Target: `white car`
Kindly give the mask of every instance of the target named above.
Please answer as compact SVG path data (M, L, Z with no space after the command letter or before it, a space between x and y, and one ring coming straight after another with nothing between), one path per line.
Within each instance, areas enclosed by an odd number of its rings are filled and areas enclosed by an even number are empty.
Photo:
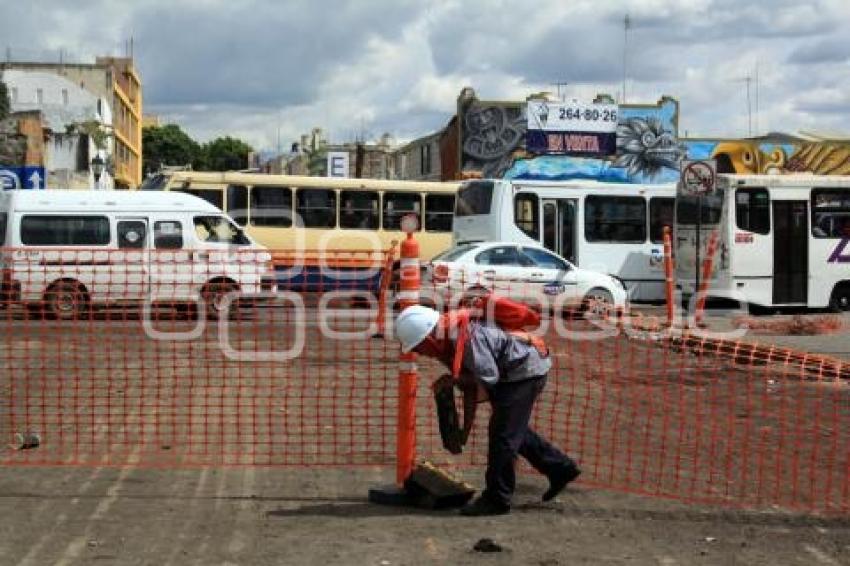
M423 291L426 299L430 288L442 301L455 299L487 290L517 300L535 305L570 309L578 307L591 308L595 311L615 309L623 311L627 308L628 296L623 284L617 279L609 275L579 268L560 256L540 246L521 245L511 242L463 243L436 256L423 269Z

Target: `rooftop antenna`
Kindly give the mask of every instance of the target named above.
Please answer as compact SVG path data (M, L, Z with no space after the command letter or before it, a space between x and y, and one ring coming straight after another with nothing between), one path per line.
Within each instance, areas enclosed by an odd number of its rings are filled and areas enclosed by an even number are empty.
M566 98L566 88L562 91L561 87L566 87L569 83L567 82L556 82L551 84L557 88L557 94L559 101L564 102Z
M755 129L756 135L759 135L760 130L759 125L759 65L758 60L756 60L755 69Z
M623 66L622 89L621 103L626 105L626 93L627 71L628 34L628 33L631 28L631 20L629 15L627 12L624 17L623 24L624 37L623 44Z
M748 137L752 137L753 133L751 93L751 85L753 81L753 77L749 75L736 80L739 82L744 82L746 85L747 113L748 117Z

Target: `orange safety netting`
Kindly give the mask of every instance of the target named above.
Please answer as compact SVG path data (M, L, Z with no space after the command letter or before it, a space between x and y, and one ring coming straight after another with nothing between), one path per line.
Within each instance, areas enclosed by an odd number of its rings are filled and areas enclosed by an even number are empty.
M0 319L0 465L128 465L177 467L205 465L289 466L394 466L396 455L398 347L392 336L393 301L387 301L385 337L378 314L393 270L386 253L329 252L319 261L281 250L274 273L269 258L255 252L138 252L5 250ZM761 344L633 324L633 317L588 317L560 306L551 313L547 307L543 331L555 362L532 426L579 461L587 485L690 501L789 508L847 514L850 509L850 368L843 362ZM436 362L420 358L417 406L417 457L452 466L483 466L486 460L486 405L480 409L472 439L461 457L450 456L441 447L429 385L444 371ZM456 303L471 282L450 286L424 281L422 298L437 305ZM499 291L510 296L532 294L530 283L502 280Z

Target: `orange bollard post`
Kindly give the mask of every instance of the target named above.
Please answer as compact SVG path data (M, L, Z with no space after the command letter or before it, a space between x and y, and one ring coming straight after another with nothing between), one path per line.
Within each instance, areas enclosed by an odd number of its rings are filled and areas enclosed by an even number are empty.
M416 422L415 411L417 384L418 378L415 353L402 353L400 359L398 412L396 481L400 487L413 470L416 443L415 426ZM403 225L408 236L401 244L400 265L400 286L398 296L400 310L419 303L420 280L419 245L413 235L414 229Z
M669 226L664 226L663 231L664 264L665 274L665 285L667 313L667 325L669 329L673 326L676 309L675 308L674 281L673 273L672 240L671 230Z
M386 331L386 314L387 304L386 299L393 275L393 265L395 258L398 241L393 240L390 247L385 253L385 262L382 273L378 296L378 312L376 318L376 324L377 332L373 338L383 338Z
M711 235L707 247L705 259L703 261L703 268L702 277L698 291L695 313L695 326L700 327L703 322L704 311L706 299L706 293L709 285L709 281L713 268L713 262L719 238L719 234L716 229Z

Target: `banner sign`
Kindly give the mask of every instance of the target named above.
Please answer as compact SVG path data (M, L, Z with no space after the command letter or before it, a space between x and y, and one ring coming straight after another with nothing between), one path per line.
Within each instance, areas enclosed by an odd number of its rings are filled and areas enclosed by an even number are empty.
M349 177L349 156L348 152L327 152L327 177Z
M527 108L527 124L526 147L529 152L543 154L569 154L593 157L612 155L616 154L616 137L618 106L614 104L588 104L577 102L556 103L543 101L529 101Z

